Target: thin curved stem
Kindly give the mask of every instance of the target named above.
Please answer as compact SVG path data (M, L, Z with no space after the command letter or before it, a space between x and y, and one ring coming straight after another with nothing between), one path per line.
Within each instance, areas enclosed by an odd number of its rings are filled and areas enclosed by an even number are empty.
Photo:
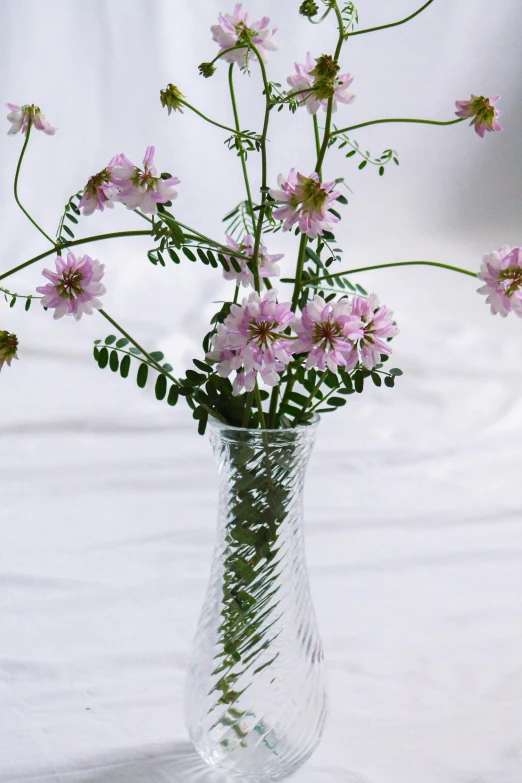
M314 114L313 117L314 133L316 153L318 159L320 154L321 148L321 144L319 128L318 120L317 118L317 114ZM321 179L321 174L319 171L319 175Z
M308 242L308 238L306 234L302 234L299 249L296 271L296 275L291 309L295 314L300 296L302 276L304 268L306 249Z
M326 153L328 149L331 136L331 127L334 99L333 93L328 101L323 141L318 157L315 171L318 175L322 170L322 166ZM339 27L339 37L334 56L335 62L338 62L341 52L343 44L345 40L343 19L336 0L332 6L336 14Z
M300 282L300 287L307 287L323 281L372 270L395 267L399 267L419 265L429 266L446 269L452 271L476 278L477 274L471 271L443 263L421 260L414 261L394 262L369 266L360 268L357 268L315 278L308 279L305 283ZM282 279L281 282L297 282L292 279Z
M28 219L47 240L56 248L56 243L38 224L21 204L18 194L18 183L22 162L28 145L32 126L32 122L29 121L26 133L26 137L18 162L15 175L14 184L14 195L16 203Z
M247 166L246 163L246 155L242 150L240 156L245 186L247 194L247 198L249 206L253 225L255 226L255 217L250 185ZM233 76L234 63L231 63L229 70L229 87L235 123L236 129L239 136L240 123L234 87Z
M252 137L242 131L238 126L235 130L229 127L211 119L193 106L184 100L180 98L180 103L182 103L185 107L189 109L207 122L234 135L237 135L242 137L251 139Z
M411 123L432 125L439 126L448 126L457 124L464 121L467 118L459 118L448 121L440 121L409 118L390 118L388 119L381 119L362 123L352 126L336 130L332 133L332 137L337 135L373 125L388 123Z
M357 35L365 34L373 32L391 28L404 24L408 22L416 17L432 4L435 0L428 0L424 5L412 14L405 18L401 20L396 22L361 30L355 31L350 33L350 37Z
M118 238L129 236L151 236L151 231L126 231L107 234L98 235L71 241L63 242L49 250L27 261L0 275L0 281L56 252L59 249L68 248L96 241L102 241L107 239Z
M0 287L0 292L7 296L14 297L17 299L27 299L25 300L32 299L42 299L44 296L32 295L34 294L28 295L23 295L9 290L4 288Z

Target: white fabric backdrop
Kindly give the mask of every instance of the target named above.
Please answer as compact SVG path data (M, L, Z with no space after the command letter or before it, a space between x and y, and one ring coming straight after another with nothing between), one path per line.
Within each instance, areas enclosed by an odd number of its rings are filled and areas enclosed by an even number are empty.
M402 333L395 342L396 362L406 373L394 391L372 389L322 425L309 476L307 502L308 552L313 592L329 665L332 714L321 748L294 780L306 783L519 783L522 773L522 544L519 464L522 411L519 394L522 368L521 321L492 319L472 280L428 268L369 273L360 280L395 310ZM187 409L171 411L111 374L99 373L91 359L92 339L108 333L100 318L54 322L48 312L1 308L0 326L19 334L21 361L1 374L0 399L0 782L132 783L218 780L198 764L187 743L181 704L184 673L204 591L213 541L216 477L208 444L196 435ZM401 125L360 130L359 142L378 154L389 145L400 151L401 165L380 178L333 153L325 173L345 176L354 193L340 229L348 265L426 257L476 269L485 250L521 242L520 35L522 10L506 0L438 0L414 22L393 31L352 39L342 57L360 99L340 112L344 125L382 116L451 117L455 98L500 92L505 132L482 141L465 125L447 129ZM159 104L159 89L171 81L212 116L230 124L225 67L209 82L198 77L197 65L215 52L208 29L224 6L219 0L4 0L0 7L0 82L5 101L37 102L60 131L54 139L34 133L20 184L21 198L51 232L64 202L117 151L138 162L148 144L156 144L158 165L182 178L176 215L219 238L221 215L242 196L239 162L223 148L223 136L189 113L169 117ZM107 264L105 308L148 346L162 349L180 370L197 352L212 305L225 291L215 274L197 264L156 269L146 261L147 240L93 245L89 250ZM279 28L280 51L270 59L270 77L283 82L295 59L333 47L331 26L310 27L297 16L298 1L250 0L253 15L269 14ZM21 138L1 140L2 271L44 250L44 243L17 209L10 193ZM313 169L310 125L285 113L273 121L270 178L292 166ZM360 0L363 27L398 19L417 8L416 0ZM237 80L243 127L260 126L259 76ZM134 216L117 209L81 224L90 233L136 227ZM29 291L40 283L40 266L7 281L14 290ZM293 243L279 236L269 249L287 251L290 266Z

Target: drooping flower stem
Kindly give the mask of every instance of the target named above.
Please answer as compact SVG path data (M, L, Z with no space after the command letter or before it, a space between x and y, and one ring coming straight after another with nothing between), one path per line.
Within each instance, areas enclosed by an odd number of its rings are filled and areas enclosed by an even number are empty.
M19 199L18 192L18 181L22 163L29 141L32 125L32 121L29 120L27 128L26 136L18 162L15 175L14 184L14 194L15 200L19 207L29 220L37 229L53 246L53 252L56 245L54 240L43 230L22 205Z
M438 262L419 260L417 261L394 262L352 269L341 272L314 278L307 279L305 284L307 287L323 281L371 270L395 267L418 265L423 265L441 268L456 272L476 278L477 274L469 270ZM281 282L295 282L297 286L297 276L295 280L291 279L282 279ZM298 286L304 287L300 280Z
M246 154L242 150L240 157L247 196L252 222L255 226L255 219L253 203L246 162ZM229 68L229 84L230 94L236 129L237 134L240 135L240 124L235 93L233 77L234 63L232 63Z
M214 120L213 120L183 99L180 99L180 103L184 106L189 109L207 122L230 133L246 138L250 138L249 136L241 131L240 127L236 127L236 130L233 129Z
M423 6L413 13L407 17L399 21L371 28L359 30L354 32L350 33L350 36L365 34L373 32L391 28L404 24L410 21L420 14L434 2L434 0L428 0Z
M308 237L304 232L301 236L296 269L296 273L294 289L292 300L292 311L296 312L297 307L300 295L302 277L306 255L306 249L308 242Z
M438 126L448 126L457 124L464 121L467 118L459 118L447 121L440 121L410 118L386 118L362 123L352 126L336 130L332 133L332 137L362 128L374 125L388 123L407 123L424 124Z
M124 231L92 236L80 239L63 242L49 250L27 261L0 275L0 281L33 264L54 253L61 249L68 248L96 241L131 236L151 236L151 231Z
M318 175L321 177L322 165L330 143L332 116L335 97L333 93L329 98L327 108L323 142L319 153L315 170ZM344 23L341 12L338 6L337 0L334 0L332 6L336 14L339 28L339 36L334 56L334 62L337 63L339 59L345 39Z

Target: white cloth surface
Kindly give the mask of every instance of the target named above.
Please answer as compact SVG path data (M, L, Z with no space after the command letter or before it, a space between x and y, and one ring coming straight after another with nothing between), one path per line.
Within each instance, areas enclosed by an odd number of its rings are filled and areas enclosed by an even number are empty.
M406 371L394 390L371 388L321 425L309 472L306 498L308 562L329 673L332 710L322 743L295 783L519 783L522 778L522 542L520 468L522 351L520 320L491 318L471 279L418 268L362 275L360 281L394 309L401 329L392 363ZM0 326L20 335L20 361L1 373L0 387L0 783L214 783L219 780L191 752L183 722L183 681L211 560L217 483L210 449L181 405L173 411L91 361L91 340L110 332L99 318L54 323L47 312L1 307ZM512 2L497 3L493 14L488 0L438 0L412 25L350 41L344 60L360 100L338 114L349 124L380 116L451 117L454 98L501 92L506 132L481 142L468 128L443 129L396 126L359 132L358 140L377 154L390 145L400 150L401 165L381 179L334 154L326 173L345 176L354 193L339 232L349 266L424 257L477 269L482 253L504 243L521 244L520 11ZM50 231L66 199L119 150L138 161L148 143L156 143L158 165L183 179L175 214L218 238L222 213L241 198L240 170L234 155L226 156L222 137L189 113L169 118L159 105L158 90L171 80L212 116L230 123L224 68L210 82L197 78L197 64L215 51L207 29L224 5L216 0L45 0L6 0L0 7L0 82L9 102L36 101L60 131L53 139L35 133L20 183L23 200ZM225 290L214 273L198 264L155 269L145 259L149 241L95 244L87 250L108 264L105 308L149 348L162 349L178 371L196 357L212 304ZM309 28L297 16L298 1L252 0L254 14L268 13L279 27L280 52L271 56L271 77L282 82L296 60L331 46L332 28ZM11 202L11 183L21 139L1 140L2 271L46 249ZM273 132L270 177L290 167L313 168L310 132L284 113ZM412 0L360 0L363 26L400 18L420 5ZM237 81L244 127L259 127L257 75ZM137 227L133 216L119 210L81 222L84 234ZM41 281L39 265L6 282L13 291L31 291ZM291 239L271 238L270 252L291 251Z

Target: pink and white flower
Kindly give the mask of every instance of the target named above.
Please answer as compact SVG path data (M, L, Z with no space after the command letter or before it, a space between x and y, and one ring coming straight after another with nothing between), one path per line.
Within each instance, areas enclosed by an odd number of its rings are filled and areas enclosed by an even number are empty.
M499 314L503 317L507 317L510 312L514 312L518 317L522 317L522 248L516 247L512 249L507 245L498 250L485 255L480 271L476 276L486 284L478 289L479 293L487 296L486 303L490 305L492 314Z
M35 289L44 296L40 301L43 307L55 309L54 319L58 319L66 315L72 315L78 322L84 314L92 315L95 308L99 309L103 306L98 297L106 293L106 288L101 282L104 275L104 265L86 255L79 259L73 253L69 251L66 262L60 255L56 259L56 272L44 268L42 274L51 282Z
M232 14L219 14L219 24L211 26L211 31L213 35L213 40L218 43L222 52L237 46L241 47L222 55L223 59L230 63L236 63L243 69L247 69L250 61L258 61L255 53L247 47L252 43L265 63L267 52L276 51L277 46L273 38L278 29L270 29L270 19L266 16L258 21L250 21L249 14L243 10L242 3L237 3ZM246 44L242 48L241 44Z
M105 208L113 208L116 199L119 193L119 189L113 181L113 168L118 165L123 165L127 160L124 155L120 154L113 157L105 169L90 178L85 188L81 199L78 205L83 211L83 216L89 216L97 209L103 212Z
M292 169L286 179L281 173L278 179L279 189L270 189L270 194L276 201L286 202L285 206L274 210L273 215L276 219L284 221L283 231L288 231L297 223L301 232L314 239L323 234L325 230L330 230L340 219L328 209L337 199L340 195L340 191L334 190L335 182L321 183L316 172L307 177L300 173L296 169Z
M486 132L500 132L502 128L497 119L503 113L494 107L500 98L500 96L494 96L490 98L472 95L470 101L456 101L457 110L456 115L462 118L472 118L470 125L475 125L475 131L482 139Z
M138 208L144 213L157 214L157 204L162 204L175 199L178 195L173 186L179 184L180 180L176 176L164 180L157 175L157 170L154 164L154 154L156 149L152 146L148 146L143 162L143 169L138 168L122 153L111 167L111 181L117 187L119 192L115 199L123 203L129 209L134 210Z
M357 343L361 361L367 370L371 370L381 362L380 354L390 356L392 352L387 340L396 336L400 332L393 322L393 312L384 305L380 306L377 295L372 293L367 299L357 296L352 299L352 315L360 320L363 334Z
M10 110L7 119L11 124L8 135L15 135L20 131L26 135L30 122L38 130L42 131L48 135L54 135L57 129L48 122L38 106L32 105L28 105L20 106L16 104L6 103L6 107Z
M360 318L352 313L352 305L348 299L327 303L321 296L317 295L303 309L301 320L294 323L292 327L299 339L294 346L294 353L308 353L306 368L316 367L322 371L329 369L334 372L341 366L350 372L357 364L359 359L356 343L365 336Z
M253 391L259 375L268 386L276 386L280 381L280 374L291 360L294 341L281 334L293 321L295 317L288 303L277 303L277 293L273 288L261 297L254 292L239 305L232 305L231 311L223 323L219 325L212 342L212 350L207 354L207 358L218 363L218 372L221 377L228 377L233 371L237 372L233 385L233 392L236 396L244 391Z
M262 278L274 277L280 275L280 269L277 264L284 256L284 254L269 255L266 246L260 245L258 257L258 264L259 276ZM229 271L223 270L223 276L226 280L235 281L237 285L241 285L245 287L254 287L254 276L245 259L234 257L235 260L241 267L238 273L231 267ZM241 243L236 242L231 236L227 235L227 244L234 250L249 258L253 258L254 254L255 241L254 237L249 234L245 234ZM231 257L224 255L228 262L231 263Z
M297 97L302 104L307 106L308 112L314 116L322 106L326 111L328 107L329 99L333 96L333 111L336 112L338 102L349 104L356 100L356 95L349 89L354 77L350 74L337 74L336 69L332 68L332 72L328 74L322 74L321 64L325 57L316 60L307 52L305 64L295 63L296 74L288 77L287 82L293 89L290 94L299 93ZM309 88L311 92L303 92Z

